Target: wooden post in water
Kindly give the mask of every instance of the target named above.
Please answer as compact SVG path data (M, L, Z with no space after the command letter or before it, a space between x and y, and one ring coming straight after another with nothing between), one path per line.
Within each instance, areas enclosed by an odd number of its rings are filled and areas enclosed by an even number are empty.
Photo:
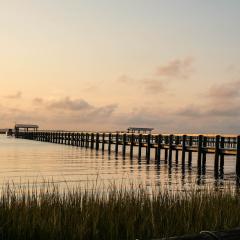
M204 136L200 135L198 137L198 165L197 163L198 169L201 169L202 157L202 145L203 137Z
M173 137L172 133L169 137L169 158L168 158L170 165L172 161L172 147L173 141Z
M130 157L132 160L133 156L133 152L134 140L134 135L132 132L130 142Z
M150 156L151 144L151 136L149 133L147 136L147 143L146 152L146 156L147 160L150 160Z
M112 138L112 134L110 133L109 132L108 139L109 137L108 142L108 152L110 155L111 151L111 146Z
M141 159L141 155L142 145L142 134L139 134L138 137L138 145L139 143L138 148L138 159Z
M126 154L126 133L124 133L123 135L123 139L122 152L124 158Z
M80 135L81 134L77 133L77 145L79 148L80 144Z
M118 152L119 140L119 133L117 132L115 136L116 140L115 138L115 153L117 156Z
M225 141L225 137L222 136L220 142L220 149L221 147L220 154L220 167L221 171L223 171L224 165L224 153L223 153Z
M236 162L236 174L239 179L240 177L240 135L238 135L236 141L237 139L236 143L237 141L237 147Z
M178 162L179 150L177 149L175 151L175 160L177 164ZM179 136L176 136L175 139L175 144L176 148L178 147L179 143Z
M91 133L91 149L95 148L94 147L94 133Z
M188 155L188 165L191 166L192 162L192 150L189 150ZM193 138L191 135L189 138L189 147L191 148L193 144Z
M67 133L65 131L64 136L64 143L66 146L67 142Z
M183 135L182 138L182 163L183 167L185 164L185 160L186 146L186 135Z
M82 143L84 143L84 147L87 148L88 146L88 138L87 140L88 136L88 133L83 133L84 138L84 142Z
M207 140L208 139L205 135L203 138L202 148L203 146L202 153L202 166L206 166L206 154Z
M169 149L165 148L165 163L167 163L168 157L168 150ZM165 136L164 139L165 145L169 144L168 143L168 136Z
M162 140L162 136L163 135L159 134L157 140L158 147L157 148L157 159L158 163L160 163L161 157L161 150Z
M71 135L71 145L74 146L75 144L75 134L73 132Z
M96 149L98 152L99 148L99 133L96 133Z
M68 134L68 145L70 145L71 141L71 136L69 132Z
M104 153L105 141L105 133L103 133L102 136L102 150Z
M214 169L215 173L217 173L219 169L219 147L220 137L218 134L215 138L215 154Z

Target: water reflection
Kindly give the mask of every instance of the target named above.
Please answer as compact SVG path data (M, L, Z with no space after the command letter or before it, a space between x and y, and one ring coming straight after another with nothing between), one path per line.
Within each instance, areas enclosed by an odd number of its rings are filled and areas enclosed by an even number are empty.
M151 159L145 158L145 149L142 147L142 157L138 159L138 153L139 149L134 148L132 157L130 157L129 147L127 148L125 158L122 154L122 148L119 147L117 155L113 152L108 153L108 148L106 145L103 153L101 146L99 151L90 148L69 146L11 138L0 136L0 157L1 161L0 178L1 185L7 182L12 182L26 184L29 182L41 182L48 181L58 183L64 188L78 185L85 186L87 181L88 186L97 181L104 185L105 187L113 183L122 186L128 187L133 183L138 185L140 184L148 186L167 186L172 189L185 189L193 185L201 187L206 184L210 184L217 187L221 187L228 183L234 184L237 189L240 185L240 180L235 175L235 159L232 157L225 157L225 165L223 165L223 161L220 157L220 168L214 172L214 155L203 156L202 163L198 168L197 159L197 153L186 154L186 160L182 161L181 156L181 152L173 151L170 153L166 150L162 150L160 161L155 157L155 151L151 151Z

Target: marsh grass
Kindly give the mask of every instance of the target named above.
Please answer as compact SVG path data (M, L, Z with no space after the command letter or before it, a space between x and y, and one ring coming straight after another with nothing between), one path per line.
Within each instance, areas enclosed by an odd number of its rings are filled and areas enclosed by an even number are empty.
M33 186L19 187L7 185L2 189L0 200L0 239L111 239L143 239L158 238L167 236L182 235L188 233L196 233L202 230L221 230L240 226L240 196L233 191L232 187L228 187L223 190L217 191L209 186L201 190L193 189L189 191L173 192L166 190L154 190L151 194L142 186L134 186L130 189L118 188L113 185L104 192L95 190L89 191L77 188L66 191L61 191L53 184L48 184L41 188Z

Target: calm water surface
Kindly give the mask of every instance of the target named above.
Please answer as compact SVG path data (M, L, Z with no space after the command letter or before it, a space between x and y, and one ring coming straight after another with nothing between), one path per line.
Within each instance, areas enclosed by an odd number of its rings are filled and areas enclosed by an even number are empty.
M22 185L34 182L40 184L47 181L57 183L63 188L68 188L78 186L91 188L93 186L100 185L105 188L114 183L119 186L129 187L132 183L145 185L149 187L154 186L168 187L174 189L185 189L192 185L197 186L203 186L204 184L217 185L225 185L229 183L235 184L235 157L225 157L224 176L214 177L213 169L214 155L208 155L206 169L201 172L197 170L196 155L193 154L193 161L191 166L188 166L186 157L186 165L183 169L179 153L179 163L176 164L173 151L173 156L172 167L164 162L164 156L162 155L160 164L156 164L153 158L149 162L143 157L140 162L136 156L131 160L127 154L124 160L120 152L117 157L113 151L110 155L107 151L104 152L83 148L50 143L11 138L4 135L0 135L0 159L1 163L0 174L0 186L9 182ZM138 149L134 149L136 154ZM155 157L152 151L152 157Z

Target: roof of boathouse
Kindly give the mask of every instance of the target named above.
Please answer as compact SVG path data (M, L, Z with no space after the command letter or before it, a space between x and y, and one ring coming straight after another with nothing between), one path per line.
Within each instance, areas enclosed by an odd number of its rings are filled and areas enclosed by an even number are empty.
M137 133L144 132L144 133L147 132L152 132L150 131L154 130L154 128L150 128L138 127L130 127L126 130L129 132L139 132Z
M34 129L39 128L39 126L34 124L15 124L15 128L36 128Z

